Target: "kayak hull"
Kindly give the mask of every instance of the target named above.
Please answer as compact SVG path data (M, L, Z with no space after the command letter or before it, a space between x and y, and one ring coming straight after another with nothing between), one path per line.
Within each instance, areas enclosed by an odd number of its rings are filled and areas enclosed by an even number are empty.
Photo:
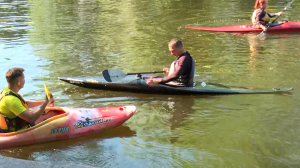
M234 25L230 26L214 27L200 27L186 26L187 29L191 29L205 31L219 32L236 33L243 33L258 32L262 32L262 29L260 28L251 28L252 24L247 24L243 25ZM291 33L300 32L300 22L289 21L285 21L280 24L276 26L270 27L267 32L270 33Z
M116 127L123 124L127 120L134 114L136 110L136 106L119 106L115 107L93 108L80 108L58 107L46 107L46 113L41 116L36 123L36 125L25 130L15 132L7 133L0 133L0 149L13 147L17 146L34 144L38 143L68 139L84 136L89 134L102 132L102 131Z
M193 87L177 87L165 85L158 85L151 87L147 85L145 80L143 79L132 76L127 76L127 77L117 82L107 82L102 78L95 79L77 78L78 79L70 78L60 78L60 80L81 87L95 89L104 90L119 91L140 93L159 94L188 95L211 94L247 94L264 93L268 93L283 92L293 90L293 88L282 88L274 89L276 88L268 89L253 89L242 87L236 87L221 85L222 84L206 83L202 82Z

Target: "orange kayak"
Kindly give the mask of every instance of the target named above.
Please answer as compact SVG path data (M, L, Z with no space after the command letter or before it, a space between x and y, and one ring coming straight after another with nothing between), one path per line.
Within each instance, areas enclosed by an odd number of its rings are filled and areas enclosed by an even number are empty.
M58 107L47 107L44 114L37 120L36 125L27 129L15 132L5 133L0 133L0 149L18 146L58 140L74 138L83 136L94 133L98 133L108 129L116 127L123 124L127 120L134 114L136 110L136 106L118 106L114 107L94 108L80 108Z

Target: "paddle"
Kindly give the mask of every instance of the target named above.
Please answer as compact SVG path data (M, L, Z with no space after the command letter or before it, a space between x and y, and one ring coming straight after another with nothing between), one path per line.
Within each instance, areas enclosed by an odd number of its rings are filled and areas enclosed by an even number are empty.
M51 96L50 92L45 83L44 82L44 87L46 95L48 99L49 102L51 98ZM51 106L53 107L54 106L54 102Z
M128 73L124 73L123 71L116 69L107 69L102 72L102 73L105 80L109 82L115 82L126 77L128 75L145 74L149 74L162 73L165 71L160 71L144 72Z
M288 3L288 4L281 12L285 11L288 7L289 9L294 0L292 0L292 1ZM277 16L274 21L272 21L269 25L268 23L267 30L269 28L271 24L275 23L275 21L282 15L278 16ZM262 34L264 34L264 31L263 31L258 35L256 36L258 37Z
M45 83L44 82L44 87L46 95L47 95L48 101L50 101L50 92Z

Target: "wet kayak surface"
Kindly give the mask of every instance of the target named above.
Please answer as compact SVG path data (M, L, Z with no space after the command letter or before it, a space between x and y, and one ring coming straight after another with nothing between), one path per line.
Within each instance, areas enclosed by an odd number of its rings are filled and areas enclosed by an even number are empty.
M112 2L108 1L49 1L45 2L34 0L30 1L0 1L0 7L0 67L1 73L0 88L6 87L5 73L10 67L24 67L26 83L20 93L25 99L38 100L44 99L44 82L56 98L56 106L63 107L86 108L132 105L137 107L136 113L120 127L101 133L68 140L64 140L2 150L0 154L4 156L36 161L76 163L97 167L161 167L297 167L299 159L299 125L300 115L299 110L300 78L298 74L300 70L299 49L299 34L270 34L258 39L255 34L233 34L197 31L186 29L185 25L204 27L212 27L249 24L254 2L245 0L239 1L209 1L205 0L197 1L125 1ZM103 70L109 68L120 69L126 73L150 71L161 71L163 67L169 67L174 58L168 51L168 42L175 37L182 39L184 47L195 59L197 70L197 81L233 86L260 88L279 88L294 87L293 91L288 94L199 95L195 96L131 93L83 88L60 81L58 77L88 78L93 79L100 77ZM279 20L300 21L299 6L300 2L295 1L290 9L286 10ZM268 12L280 12L284 7L286 2L275 0L269 2Z

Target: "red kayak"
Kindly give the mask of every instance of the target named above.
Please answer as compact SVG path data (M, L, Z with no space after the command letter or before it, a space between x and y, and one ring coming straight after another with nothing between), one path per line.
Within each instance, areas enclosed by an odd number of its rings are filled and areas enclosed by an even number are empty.
M247 24L243 25L235 25L231 26L213 27L198 27L186 26L186 28L191 29L206 31L220 32L239 33L262 32L261 31L263 30L260 28L252 28L252 24ZM285 33L300 32L300 22L289 21L286 21L282 22L278 22L280 23L269 28L267 32L270 33Z
M44 142L54 141L79 137L94 133L98 133L103 131L109 129L116 127L123 124L127 120L134 114L136 110L136 106L117 106L115 107L91 108L81 108L59 107L47 107L44 114L36 121L36 125L32 127L22 130L16 132L4 133L0 133L0 149L24 145L34 144Z

